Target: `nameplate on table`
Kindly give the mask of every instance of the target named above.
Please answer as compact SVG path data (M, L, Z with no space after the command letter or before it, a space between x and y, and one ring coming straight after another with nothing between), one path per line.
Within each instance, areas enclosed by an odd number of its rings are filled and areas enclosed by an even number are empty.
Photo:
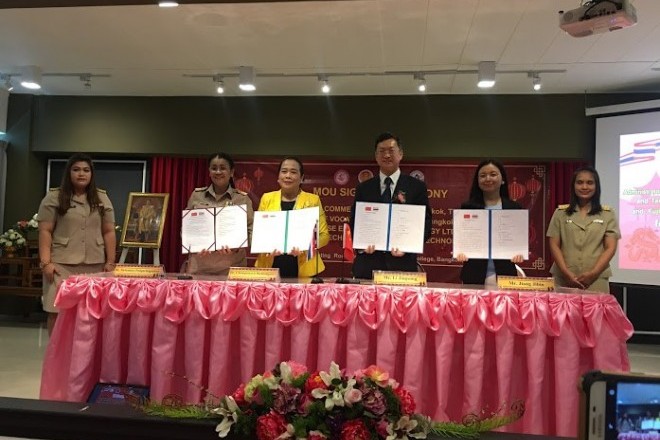
M112 274L116 277L145 278L158 278L164 276L164 269L163 265L139 265L121 264L117 264Z
M267 268L245 267L230 267L227 279L231 281L257 281L280 282L279 268Z
M377 285L414 286L427 286L426 272L414 272L392 271L377 271L373 271L373 283Z
M499 290L512 290L519 291L517 290L532 291L555 291L554 279L550 277L526 277L504 276L497 276L497 285Z

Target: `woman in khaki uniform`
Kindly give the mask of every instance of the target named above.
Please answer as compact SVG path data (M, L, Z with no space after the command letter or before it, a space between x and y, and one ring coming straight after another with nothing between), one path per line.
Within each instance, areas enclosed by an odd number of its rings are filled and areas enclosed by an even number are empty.
M105 191L96 188L92 158L83 154L75 154L67 161L60 188L51 189L41 202L37 218L39 225L39 248L40 266L43 272L43 308L48 314L48 330L51 334L57 317L57 310L54 305L57 289L60 283L70 275L114 270L116 245L114 209Z
M569 204L558 206L552 218L546 234L549 239L549 247L555 262L551 269L556 285L590 290L599 292L610 293L608 280L611 275L609 263L615 253L620 233L615 215L611 208L600 204L601 187L597 171L591 167L582 167L574 173L571 186L572 190Z
M251 237L254 214L251 200L247 194L234 188L233 182L234 164L233 159L225 153L219 153L212 156L209 160L209 174L212 182L209 186L195 189L189 198L186 209L193 209L215 207L221 207L229 205L247 205L247 215L248 243ZM226 275L232 266L240 266L245 267L247 263L247 258L246 248L232 249L226 247L213 252L204 251L197 254L191 254L188 260L186 272L193 274L216 275Z

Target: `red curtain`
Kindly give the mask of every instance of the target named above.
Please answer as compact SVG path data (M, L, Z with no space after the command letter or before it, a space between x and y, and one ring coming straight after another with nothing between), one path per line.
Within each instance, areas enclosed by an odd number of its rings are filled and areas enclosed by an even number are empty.
M209 185L208 159L167 157L154 157L152 161L151 178L151 191L157 193L170 193L168 210L161 245L160 259L167 272L178 272L186 258L181 252L181 212L184 208L194 188Z

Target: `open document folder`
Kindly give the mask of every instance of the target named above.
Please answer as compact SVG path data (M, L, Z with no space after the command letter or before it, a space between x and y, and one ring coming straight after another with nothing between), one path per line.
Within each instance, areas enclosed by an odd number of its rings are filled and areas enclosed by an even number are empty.
M458 209L453 211L453 255L455 259L461 252L468 258L491 259L511 260L516 255L528 256L529 252L528 234L529 228L528 211L525 209L487 210Z
M285 211L258 211L254 213L252 240L250 253L269 253L276 250L287 254L295 247L302 251L308 250L315 231L315 227L319 220L319 207L313 207L304 209Z
M357 249L364 249L373 244L376 250L385 251L396 249L406 253L423 253L426 206L418 205L360 202L356 202L353 247Z
M247 205L228 205L223 207L182 210L182 253L196 253L203 250L214 251L226 246L232 249L247 247L248 243L247 220Z

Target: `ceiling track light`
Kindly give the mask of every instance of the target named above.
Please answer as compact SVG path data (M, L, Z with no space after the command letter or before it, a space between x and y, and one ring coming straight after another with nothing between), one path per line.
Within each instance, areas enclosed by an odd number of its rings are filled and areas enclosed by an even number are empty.
M491 88L495 85L495 81L496 65L495 61L481 61L478 65L478 81L477 86L480 88Z
M422 93L426 92L427 87L426 86L426 82L424 73L418 72L413 75L413 79L418 82L417 83L417 87L418 91Z
M331 88L329 84L328 77L325 75L318 75L318 79L321 83L321 89L322 93L326 94L330 94Z
M542 86L542 82L540 76L538 72L530 72L529 71L528 76L530 79L531 77L533 90L537 91L541 90Z
M212 79L216 88L216 93L219 94L224 94L224 84L223 77L220 75L214 75Z
M11 75L7 74L0 74L0 79L4 84L4 88L9 92L13 91L13 86L11 80Z
M256 78L254 67L250 66L239 66L239 87L242 91L246 91L251 92L256 90L255 81L255 76Z
M158 4L159 7L164 8L171 8L179 6L179 3L175 1L159 1Z
M315 77L321 84L323 93L330 93L330 77L377 77L400 76L413 76L419 92L427 91L426 76L449 75L479 75L479 87L484 88L492 87L495 83L495 74L500 75L512 74L529 76L533 73L539 77L540 84L540 74L555 74L566 73L566 69L543 69L531 71L527 70L495 70L495 61L479 62L479 68L462 69L424 70L412 71L408 70L365 72L355 71L324 73L296 73L274 72L260 72L260 77L269 78L306 78ZM224 79L231 78L239 78L239 88L244 91L256 91L254 67L250 66L240 66L238 74L235 70L212 74L183 74L182 76L188 78L220 78ZM110 76L108 75L91 75L95 76ZM43 76L50 76L50 73Z
M91 83L91 74L81 74L79 78L83 83L83 84L85 91L91 91L92 86Z
M41 69L37 66L25 66L21 67L21 74L20 72L21 80L21 85L27 89L36 90L41 88L41 84L42 74Z

